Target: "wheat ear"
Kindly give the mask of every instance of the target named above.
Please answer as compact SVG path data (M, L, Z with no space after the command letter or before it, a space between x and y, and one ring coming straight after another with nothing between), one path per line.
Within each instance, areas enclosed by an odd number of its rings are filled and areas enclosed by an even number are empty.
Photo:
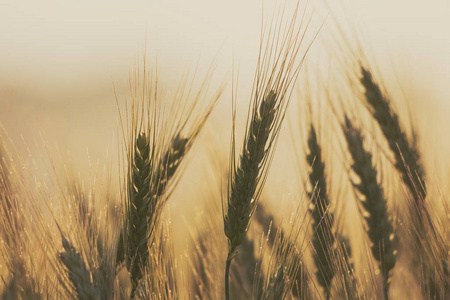
M225 294L227 300L229 299L229 273L230 265L237 248L244 238L259 200L261 190L267 177L267 173L281 126L292 91L292 87L298 76L304 58L299 55L302 42L307 25L304 29L302 20L298 23L299 1L287 26L282 25L282 13L278 24L270 24L267 31L263 24L261 34L260 49L250 105L244 142L237 166L236 166L234 145L234 129L232 141L232 152L230 162L230 178L228 186L227 208L223 207L224 230L228 240L228 253L226 262L225 281Z
M237 247L241 244L244 239L252 216L256 208L257 202L254 198L261 173L261 166L267 153L266 146L275 116L276 110L275 104L276 94L271 90L266 97L261 103L258 114L255 114L252 119L243 151L240 157L239 164L234 173L233 180L231 186L231 192L228 204L228 209L224 219L225 234L228 238L229 243L228 258L227 260L231 260L235 253Z
M150 169L151 164L150 155L150 146L148 138L145 134L139 134L136 141L132 169L128 184L129 190L129 198L127 202L126 235L127 233L126 252L125 258L127 268L130 273L130 277L132 284L131 298L133 298L136 289L140 280L143 276L143 271L148 261L148 237L147 216L150 205L150 182L151 178Z
M312 187L312 191L307 193L311 203L310 212L312 216L312 224L314 229L314 233L312 239L312 243L315 253L314 260L318 270L317 274L318 282L325 290L327 300L330 296L331 286L331 282L335 274L332 263L333 259L333 247L335 243L335 239L333 230L334 224L334 215L329 211L330 203L328 196L325 174L325 165L322 158L322 151L317 139L316 131L311 123L308 138L308 146L309 152L305 157L311 169L309 176L309 181Z
M91 272L87 268L81 256L71 244L68 239L63 236L62 241L64 252L61 252L59 256L61 261L64 265L67 270L69 279L72 284L79 300L91 300L102 299L100 291L95 287L92 278Z
M372 109L372 113L375 119L378 123L395 157L395 167L400 173L403 181L410 191L413 196L415 203L411 210L412 221L416 227L413 230L413 238L420 256L419 260L422 267L423 276L425 277L425 291L435 297L440 298L439 284L434 269L442 271L442 267L440 261L447 251L447 247L443 244L437 236L438 234L428 211L424 203L427 193L424 168L420 161L420 153L415 143L409 142L404 131L402 130L396 113L392 108L389 101L382 92L378 84L374 81L371 72L367 69L361 66L361 82L365 90L365 98ZM433 247L439 247L438 257L435 259ZM422 240L428 240L428 242L424 245Z
M377 171L373 165L371 153L366 150L363 145L363 137L361 131L353 126L350 120L345 115L345 121L343 128L349 151L353 159L352 168L359 179L359 183L353 183L354 188L359 192L360 202L364 210L362 215L366 222L366 228L368 236L372 244L371 248L374 258L379 262L383 279L385 297L387 300L390 278L390 272L394 267L396 261L395 236L391 220L387 208L387 202L384 196L383 186L377 182Z
M258 113L254 114L251 121L243 151L240 157L239 164L233 173L233 179L231 185L231 191L229 196L227 213L224 217L224 230L228 240L228 252L226 268L226 292L229 285L228 279L229 268L237 247L241 244L245 237L250 223L250 220L257 206L258 201L256 193L259 181L263 175L262 170L263 161L268 155L267 145L277 110L276 106L276 93L271 90L261 103L259 108ZM225 295L229 300L229 294Z
M284 230L277 224L274 217L266 208L264 204L259 204L255 214L255 219L265 230L269 230L267 241L267 245L271 247L272 249L276 247L281 248L281 250L275 251L277 254L282 255L281 261L290 261L291 268L288 270L289 274L288 275L294 280L286 286L291 286L292 294L299 299L309 299L308 282L308 276L302 253L298 249L295 245L295 234L289 231L287 235ZM258 299L263 296L263 292L257 295L261 297L255 297ZM264 279L260 279L260 282L264 283ZM290 241L293 235L294 241ZM293 229L297 226L293 225Z
M414 197L419 208L423 207L423 202L427 193L425 182L424 169L420 162L420 155L418 149L414 144L409 142L405 133L402 129L399 122L398 116L393 110L389 101L382 92L378 84L373 81L372 74L365 68L361 66L361 74L362 72L361 83L365 90L365 97L371 108L372 115L379 125L395 157L395 167L401 174L403 181Z
M150 246L153 242L155 236L154 232L158 229L159 219L167 197L164 198L167 187L171 180L175 175L181 163L183 158L189 150L191 143L191 139L182 136L179 132L172 139L168 148L162 156L158 165L152 176L150 184L150 200L147 218L148 218L149 242Z
M266 300L281 300L285 298L286 294L287 287L285 287L289 285L289 279L287 275L286 276L285 266L281 265L278 269L276 273L270 280L269 284L268 289L267 289L263 299Z

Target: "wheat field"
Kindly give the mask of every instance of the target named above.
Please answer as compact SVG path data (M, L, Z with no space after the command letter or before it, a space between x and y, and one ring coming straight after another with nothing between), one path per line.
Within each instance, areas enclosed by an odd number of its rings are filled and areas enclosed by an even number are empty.
M19 133L30 120L26 117L11 120L4 102L0 131L0 296L5 299L450 299L450 209L446 125L441 123L438 131L425 119L435 100L433 89L427 85L426 73L420 83L403 81L400 73L390 72L352 23L338 15L314 15L315 7L303 1L263 6L255 44L251 72L233 56L224 67L218 53L204 65L200 64L179 76L167 76L175 67L164 70L148 50L153 44L147 41L130 64L127 79L123 84L115 80L98 89L110 89L108 104L82 102L92 110L90 118L74 104L63 109L75 111L57 135L66 142L60 145L54 135ZM83 140L95 140L95 149L68 137L78 123L86 123ZM59 109L54 108L57 118L66 119ZM38 121L54 126L42 115ZM67 97L83 98L83 91ZM110 116L114 116L115 127L111 128ZM56 86L52 93L61 95Z

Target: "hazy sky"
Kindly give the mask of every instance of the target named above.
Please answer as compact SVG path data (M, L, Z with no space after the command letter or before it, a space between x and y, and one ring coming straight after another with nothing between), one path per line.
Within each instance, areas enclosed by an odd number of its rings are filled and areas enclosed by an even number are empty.
M218 78L230 77L232 57L240 67L243 90L252 83L260 32L263 1L266 14L270 14L272 5L282 1L232 0L223 1L203 0L158 0L118 1L114 0L42 1L4 0L0 3L0 121L14 134L60 129L61 133L50 138L64 138L70 148L96 141L107 132L109 138L116 131L116 111L112 87L113 80L119 91L125 90L127 74L137 54L146 44L150 61L157 59L160 70L165 74L179 76L198 63L201 69L207 67L216 58ZM373 50L386 60L378 63L392 62L406 70L413 80L419 80L424 87L430 88L440 101L441 111L450 113L450 95L448 87L450 67L450 0L377 0L309 0L309 9L314 12L311 30L315 31L328 14L338 16L362 32ZM334 26L329 17L324 26ZM80 124L85 124L84 132ZM95 126L96 132L89 125Z
M114 81L120 101L124 99L127 89L126 81L134 60L146 44L149 61L157 61L165 83L181 76L189 69L199 65L199 76L215 60L217 80L230 79L233 56L240 69L240 83L241 95L250 90L258 51L263 2L266 16L271 14L272 5L279 6L282 1L272 0L146 0L130 1L104 0L50 1L0 0L0 120L15 143L20 142L21 133L28 142L45 132L46 146L51 149L58 143L62 152L70 151L74 169L91 175L87 155L92 161L109 162L117 168L117 111L112 82ZM319 36L328 39L325 34L334 27L333 17L348 24L362 35L366 44L376 56L378 65L394 65L414 87L414 96L421 97L422 106L416 108L415 120L426 133L421 137L435 141L421 143L429 148L433 156L429 161L446 169L440 158L450 151L448 132L450 109L450 0L309 0L309 12L313 12L311 32L316 32L323 21L328 17ZM277 152L285 161L275 161L272 167L274 174L285 174L271 179L273 185L282 189L290 184L286 178L297 184L298 177L285 175L295 173L291 152L292 142L281 137ZM227 95L222 98L213 115L214 128L209 133L210 140L220 139L223 149L229 149L230 94L228 85ZM200 153L199 163L191 163L193 167L200 168L208 162L204 153ZM246 109L239 109L240 120L245 120ZM308 57L314 58L317 43ZM41 146L30 151L44 151ZM287 0L290 6L297 1ZM291 173L285 171L292 167Z
M163 1L151 0L125 1L105 0L53 1L45 0L39 1L5 0L0 3L0 63L2 80L11 80L10 76L20 76L19 80L28 81L41 80L53 85L53 80L86 80L87 70L91 75L108 77L127 69L138 50L142 49L146 39L148 50L156 56L162 65L175 66L180 69L200 60L208 62L218 53L221 57L220 62L230 65L230 57L233 52L244 66L246 58L253 57L259 36L259 28L261 17L261 3L264 2L268 10L272 1L259 1L253 0L241 1L181 0ZM450 35L450 0L419 1L391 0L354 0L350 1L328 1L331 15L338 10L345 10L370 36L376 46L385 46L395 53L400 51L430 68L443 68L435 72L449 72ZM316 7L316 20L323 20L328 12L316 1L309 1L310 7Z

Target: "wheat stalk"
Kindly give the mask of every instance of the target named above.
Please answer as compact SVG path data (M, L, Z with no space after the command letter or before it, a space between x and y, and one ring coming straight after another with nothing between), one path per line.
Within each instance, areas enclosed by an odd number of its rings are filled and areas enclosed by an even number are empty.
M256 273L257 267L260 262L255 255L255 248L257 248L254 240L247 235L241 245L240 248L235 257L236 264L233 265L232 271L232 278L236 278L231 287L231 294L238 295L242 298L247 299L251 298L253 293L254 297L258 299L261 294L261 287L260 283L263 278L254 278L259 275Z
M360 130L355 128L346 115L345 122L342 126L347 143L349 151L353 159L352 168L355 173L359 178L359 182L353 182L354 188L358 191L361 198L360 202L365 211L362 215L366 222L366 228L368 236L372 244L371 248L374 258L379 262L383 278L384 294L387 300L390 278L390 271L395 267L397 250L395 248L396 239L393 228L391 218L388 213L387 202L384 196L383 186L377 182L377 171L372 163L372 155L363 147L363 137Z

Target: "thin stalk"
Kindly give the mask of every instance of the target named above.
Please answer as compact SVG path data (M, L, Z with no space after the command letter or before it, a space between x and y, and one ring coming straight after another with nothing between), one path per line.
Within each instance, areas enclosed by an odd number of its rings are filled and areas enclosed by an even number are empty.
M227 258L226 264L225 275L225 296L226 300L229 300L229 273L232 260L232 258Z

